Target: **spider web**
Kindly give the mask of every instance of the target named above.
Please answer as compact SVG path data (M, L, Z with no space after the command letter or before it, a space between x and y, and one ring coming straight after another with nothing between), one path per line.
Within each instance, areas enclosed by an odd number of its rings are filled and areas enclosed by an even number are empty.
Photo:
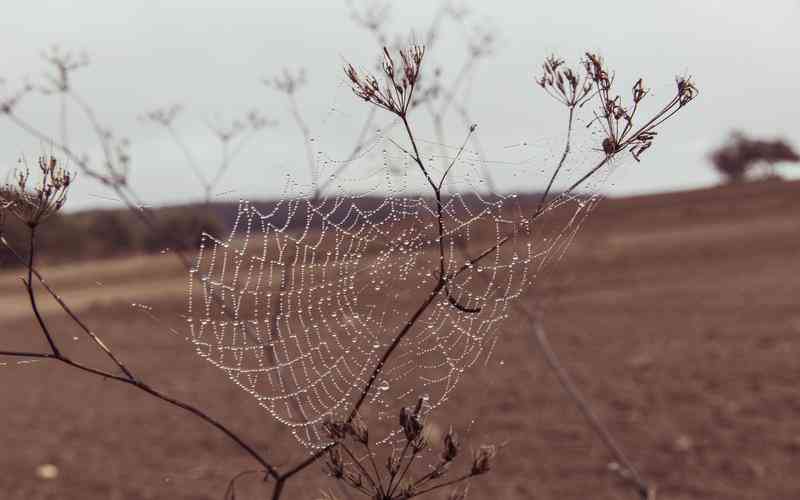
M520 148L521 161L490 162L467 149L455 162L443 201L445 275L451 275L446 291L439 291L416 320L371 383L374 368L439 282L440 256L435 199L416 190L421 174L389 136L378 134L359 157L348 161L366 164L366 174L353 168L336 179L342 186L357 180L363 188L357 193L319 198L289 197L267 206L241 201L230 233L224 238L203 234L188 288L188 318L190 337L199 355L221 370L275 419L287 426L304 446L319 447L328 444L320 426L326 417L346 418L368 385L360 416L386 423L382 442L389 442L396 431L397 410L422 398L427 413L442 405L470 367L489 358L512 305L532 283L548 261L561 256L598 199L594 191L612 167L603 170L583 194L561 197L546 214L556 222L548 225L530 219L539 196L486 193L482 183L487 167L523 170L535 145ZM340 172L341 163L320 155L320 165L324 172ZM425 152L433 176L442 175L441 157ZM428 144L429 149L455 156L457 148ZM580 176L577 168L564 168L565 183ZM489 250L477 265L466 265L470 258ZM586 156L575 155L575 163L585 162ZM290 181L286 192L298 190Z

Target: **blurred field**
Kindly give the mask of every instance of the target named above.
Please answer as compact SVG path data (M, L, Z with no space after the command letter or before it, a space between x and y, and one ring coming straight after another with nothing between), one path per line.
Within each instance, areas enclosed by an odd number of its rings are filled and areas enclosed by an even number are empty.
M795 472L800 455L800 306L800 182L765 182L690 192L604 201L585 225L564 260L549 269L525 303L542 305L552 344L618 439L665 499L789 499L800 495L800 477ZM197 419L114 382L100 380L45 361L21 365L7 359L0 374L0 497L6 499L221 499L229 477L255 465L237 449ZM605 499L636 498L608 468L610 458L547 369L524 321L508 321L491 361L465 376L450 403L456 423L468 430L466 449L486 441L507 442L494 472L473 482L470 498ZM169 254L92 262L43 269L53 285L145 380L174 396L199 405L249 438L280 466L303 456L291 437L215 369L194 355L182 332L187 275ZM0 275L0 344L6 349L41 350L44 342L31 319L17 270ZM73 357L104 364L55 306L44 303L45 316ZM313 467L291 486L288 499L314 499L321 488L336 488L321 478L320 467ZM56 464L59 477L45 480L36 474L40 464ZM266 487L256 479L242 485L256 498L265 498ZM132 302L152 306L152 313L132 306Z

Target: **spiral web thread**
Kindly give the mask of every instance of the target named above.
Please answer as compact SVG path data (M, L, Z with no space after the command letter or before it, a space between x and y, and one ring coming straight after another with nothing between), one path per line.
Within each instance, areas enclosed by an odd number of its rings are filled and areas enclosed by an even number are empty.
M320 426L326 416L345 418L369 381L377 362L439 280L439 249L435 200L415 193L409 186L420 173L399 153L394 156L386 140L376 140L361 160L383 155L383 167L366 176L373 185L359 194L318 199L288 198L265 209L243 201L227 239L204 234L189 281L188 314L190 337L199 355L221 370L273 417L290 428L297 440L311 448L328 444ZM595 203L596 196L565 197L552 211L567 211L554 231L530 219L533 209L516 195L481 195L482 176L488 166L467 150L458 161L444 203L445 273L455 273L466 261L511 234L511 240L448 283L451 296L463 307L480 311L469 313L454 306L442 291L409 331L371 385L359 414L386 423L385 443L396 433L397 410L424 397L426 413L444 403L467 369L490 356L513 301L519 298L550 258L559 256ZM338 170L337 163L326 158L321 167ZM432 173L437 173L436 158L430 156Z

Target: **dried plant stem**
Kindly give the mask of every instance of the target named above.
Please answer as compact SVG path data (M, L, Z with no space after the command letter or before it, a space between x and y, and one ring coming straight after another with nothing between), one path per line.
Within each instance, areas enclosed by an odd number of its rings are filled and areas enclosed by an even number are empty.
M416 496L420 496L433 491L450 486L454 485L467 480L471 478L473 475L471 472L462 476L430 487L429 488L420 490L415 493Z
M497 188L492 175L488 168L487 169L486 157L478 134L474 134L471 138L472 145L477 155L480 164L484 179L486 181L489 192L493 194L497 194ZM471 117L467 109L464 105L454 102L454 108L462 118L462 123L467 126L469 126L475 122Z
M375 367L365 386L362 390L359 398L353 407L347 420L348 423L352 421L358 413L372 387L383 369L385 364L410 330L436 298L444 288L447 292L448 299L453 306L465 312L478 312L479 310L466 307L458 303L454 297L450 294L447 283L450 278L446 275L444 252L444 236L443 203L441 197L441 187L450 169L457 159L456 157L442 176L438 185L433 180L421 159L417 144L407 118L404 114L400 116L412 146L413 154L407 152L417 164L434 192L437 204L437 221L439 248L439 278L435 286L428 296L394 338ZM469 136L469 134L459 152L463 151ZM471 127L470 134L475 130Z
M67 114L67 100L66 96L63 92L59 94L59 103L60 107L59 116L60 133L61 139L61 143L68 146L68 137Z
M27 353L8 351L0 351L0 355L15 357L30 357L42 359L53 359L88 373L131 385L167 403L181 408L195 415L221 431L261 465L276 482L273 493L273 499L280 499L286 481L318 460L328 449L322 449L296 465L287 472L282 474L276 469L251 446L226 426L197 408L162 394L134 377L132 373L114 356L111 360L127 375L123 377L83 365L59 354ZM14 114L8 112L6 116L18 127L40 140L52 143L59 149L87 175L112 189L126 207L151 231L156 232L155 220L122 179L118 178L113 170L109 170L109 175L105 175L91 168L84 159L80 157L64 144L57 144L47 135ZM26 284L27 289L34 275L62 308L89 336L97 339L96 343L110 358L112 351L90 330L47 283L35 268L31 257L30 262L22 261L28 268L30 276ZM174 245L174 253L186 269L192 269L192 260L180 249L180 245ZM103 151L106 156L107 165L111 165L110 153L93 113L89 113L96 130L104 146ZM50 331L42 319L40 326L44 335L52 341ZM18 259L22 258L8 243L4 238L0 238L0 242L15 254ZM51 347L54 353L58 351L57 344L53 341ZM29 294L33 296L32 305L37 303L31 289Z
M301 114L295 97L293 92L287 94L289 104L290 112L295 122L300 130L304 140L304 144L309 172L311 176L312 190L312 198L315 199L320 196L319 172L311 142L312 137L308 126Z
M600 162L577 181L572 184L569 188L562 192L548 203L544 207L540 212L538 209L528 221L533 222L547 212L548 209L555 206L570 195L582 184L609 162L613 155L606 155ZM452 276L454 279L467 270L473 268L473 266L479 263L488 256L514 239L515 233L508 233L499 240L498 242L482 251L476 256L468 260Z
M329 445L319 450L298 464L288 471L280 475L276 479L276 483L273 491L272 500L279 500L281 497L287 480L316 462L330 449L332 445Z
M434 288L429 293L426 299L418 308L395 337L374 368L365 386L362 390L359 398L353 407L347 421L349 423L356 417L368 394L381 372L385 364L410 330L434 301L444 286L443 282L439 280Z
M47 324L39 313L38 304L35 291L32 285L33 276L37 277L41 283L45 284L39 272L33 268L35 251L35 230L31 227L30 248L30 254L27 266L28 278L26 285L33 310L41 330L51 347L52 354L40 354L35 357L55 360L86 372L133 386L165 402L190 412L220 430L260 463L272 477L279 477L277 470L239 436L224 425L197 408L161 393L134 376L128 369L111 351L77 316L72 310L49 286L45 286L46 290L53 296L61 307L76 323L110 358L126 376L121 376L89 367L73 361L61 353L56 344ZM3 242L8 249L13 250L3 238ZM17 257L22 257L14 252Z
M638 493L643 500L653 499L653 490L642 477L637 469L596 413L581 392L551 346L541 321L530 317L530 313L525 312L533 322L534 337L548 364L555 374L563 388L574 402L587 421L615 458L626 470L630 475L625 477L630 480L636 487Z
M207 199L208 199L209 183L199 166L199 164L191 150L181 136L173 126L170 123L166 128L171 137L183 154L187 164L194 175L203 188Z
M574 113L575 107L570 105L569 109L567 131L566 139L564 149L556 168L550 178L547 186L540 200L536 213L540 213L544 208L547 198L556 179L563 166L570 151L571 145L571 138L573 127Z
M384 497L384 492L381 485L377 483L367 471L364 467L361 462L354 454L345 443L339 443L337 446L341 447L350 458L359 470L363 476L367 478L370 484L376 493L380 495L379 499ZM370 493L366 490L360 490L368 494Z
M35 317L41 328L54 356L62 356L54 340L46 326L38 308L32 281L32 274L35 256L35 235L36 233L35 226L30 226L29 251L27 265L27 279L25 285L29 298L30 304Z

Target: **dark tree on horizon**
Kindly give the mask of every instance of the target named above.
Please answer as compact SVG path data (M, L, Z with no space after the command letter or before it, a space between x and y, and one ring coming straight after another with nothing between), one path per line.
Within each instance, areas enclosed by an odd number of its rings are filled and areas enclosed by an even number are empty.
M783 162L800 163L800 156L786 140L779 138L769 140L752 138L740 131L734 131L726 143L712 151L709 157L716 170L723 175L728 183L743 182L756 168L760 167L764 169L764 177L779 177L775 170L775 165Z

